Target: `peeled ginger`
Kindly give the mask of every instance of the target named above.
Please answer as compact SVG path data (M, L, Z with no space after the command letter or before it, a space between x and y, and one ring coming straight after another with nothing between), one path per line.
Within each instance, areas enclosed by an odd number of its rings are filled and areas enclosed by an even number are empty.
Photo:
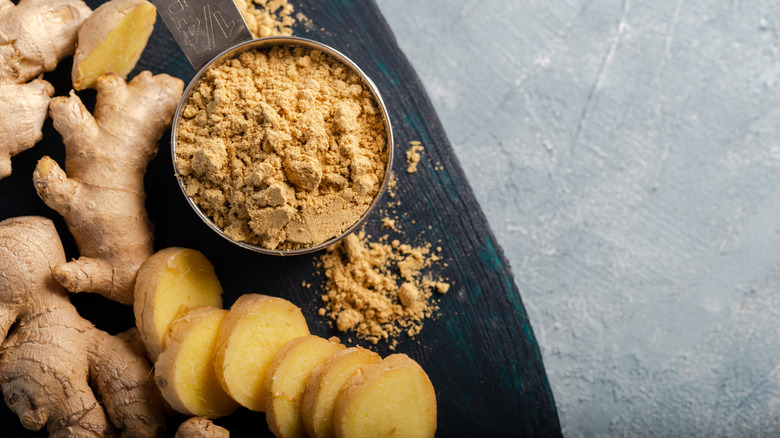
M336 398L347 380L362 366L381 361L381 357L375 352L359 347L352 347L337 352L328 357L324 362L313 368L307 381L303 396L301 400L301 415L305 429L309 436L320 438L330 438L334 437L333 424L333 410Z
M190 308L202 306L222 308L222 289L213 267L206 257L198 251L184 248L173 247L160 250L145 261L139 270L136 281L133 306L137 326L140 332L150 358L153 362L163 350L165 335L172 321L182 308Z
M73 89L80 90L96 87L97 78L106 73L113 73L125 79L139 60L153 30L157 12L153 4L145 0L111 0L97 8L85 21L79 30L77 48L74 56L72 72Z
M241 405L255 411L265 411L266 388L266 376L273 357L285 343L295 338L310 334L305 318L298 307L284 299L257 294L244 294L232 305L219 330L214 365L218 379L226 392Z
M269 368L267 377L266 418L270 429L277 438L306 438L306 433L302 422L300 407L303 393L311 370L333 353L345 349L344 345L316 336L306 336L289 341L277 352Z
M335 436L339 438L384 437L393 438L404 437L413 438L434 437L437 423L437 407L434 389L427 375L417 363L404 354L392 354L380 362L363 366L349 378L336 399L333 417Z
M163 396L173 409L181 413L209 418L217 418L231 413L239 406L222 389L215 374L212 361L218 329L228 311L212 307L199 307L188 311L174 320L166 337L166 347L155 363L155 380Z

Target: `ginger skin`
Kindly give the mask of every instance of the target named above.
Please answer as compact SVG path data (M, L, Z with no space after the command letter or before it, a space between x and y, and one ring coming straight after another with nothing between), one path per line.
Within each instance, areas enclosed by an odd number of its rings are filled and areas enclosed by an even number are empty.
M162 435L164 428L164 410L162 401L152 379L149 363L139 353L144 351L135 329L114 337L98 329L81 317L69 300L68 292L51 277L51 270L66 260L56 229L51 221L41 217L22 217L0 221L0 315L0 387L9 408L18 415L24 427L35 431L47 426L50 437L89 437L100 436L149 437Z
M49 111L55 128L62 136L66 147L65 172L50 157L42 157L32 177L38 194L45 203L63 216L78 245L81 258L57 265L52 272L58 282L72 292L93 292L127 305L132 304L136 273L143 262L153 254L153 231L145 209L144 176L147 164L156 155L157 143L170 124L183 89L183 81L164 74L154 76L148 72L143 72L128 83L112 73L101 76L97 84L98 93L93 118L76 94L52 99Z
M42 138L41 129L47 114L48 105L54 90L51 84L39 78L27 83L33 78L54 69L60 60L75 52L78 28L92 12L81 0L21 0L17 6L9 0L0 0L0 180L11 174L11 157L30 148Z
M216 425L211 421L202 417L192 417L182 423L178 429L174 438L229 438L229 431L222 427Z
M0 179L10 175L12 171L11 158L19 153L31 148L42 138L42 127L47 115L48 107L54 89L51 84L41 79L37 79L25 84L0 84Z

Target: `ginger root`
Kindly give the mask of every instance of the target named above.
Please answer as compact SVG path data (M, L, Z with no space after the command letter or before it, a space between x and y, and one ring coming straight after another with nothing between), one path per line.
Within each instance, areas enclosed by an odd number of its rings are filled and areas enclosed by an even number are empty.
M78 28L92 11L80 0L21 0L16 6L9 0L0 0L0 180L11 174L11 157L34 146L42 137L41 129L45 120L50 99L54 91L52 85L40 78L28 83L33 78L54 69L60 60L75 52Z
M156 144L170 124L183 89L183 81L164 74L154 76L148 72L143 72L128 83L118 76L111 74L101 76L97 83L97 97L94 117L88 112L77 95L72 92L69 97L55 97L49 105L55 129L62 135L66 148L65 173L54 160L46 156L38 162L33 178L38 194L45 203L63 216L78 245L81 258L55 266L53 273L58 282L72 292L93 292L127 305L132 304L136 273L141 265L153 252L152 226L146 213L143 179L147 164L156 153Z
M180 425L174 438L229 438L229 431L222 427L216 425L211 421L202 417L191 417Z
M86 19L78 32L78 45L74 56L72 72L73 89L80 90L88 88L95 88L98 77L106 73L113 73L124 78L134 68L140 57L153 30L157 14L155 6L146 0L111 0L95 9L92 15Z
M149 364L139 353L143 348L134 329L119 336L112 336L98 329L81 317L69 300L68 292L51 277L52 268L65 262L65 255L54 225L50 220L40 217L23 217L0 221L0 308L0 387L9 408L18 415L25 428L38 430L46 426L51 437L75 437L114 436L120 429L122 437L160 436L164 429L164 409L160 395L154 385Z
M0 179L10 175L12 171L11 158L21 152L31 148L42 138L42 127L47 115L47 111L50 99L54 92L54 88L48 82L41 79L36 79L26 84L0 84Z

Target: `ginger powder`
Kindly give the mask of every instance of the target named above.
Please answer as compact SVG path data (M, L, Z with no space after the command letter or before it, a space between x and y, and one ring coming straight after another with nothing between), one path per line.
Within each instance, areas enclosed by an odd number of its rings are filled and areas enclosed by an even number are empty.
M205 215L231 239L273 250L293 250L314 247L342 234L363 216L380 192L385 176L389 153L388 136L377 101L361 77L347 65L323 52L302 47L276 46L265 49L253 49L222 61L205 72L183 108L177 132L176 164L186 192Z

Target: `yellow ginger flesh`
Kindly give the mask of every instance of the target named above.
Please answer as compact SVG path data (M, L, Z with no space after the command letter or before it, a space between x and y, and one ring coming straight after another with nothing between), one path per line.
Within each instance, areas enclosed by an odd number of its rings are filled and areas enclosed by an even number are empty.
M220 328L217 350L214 359L214 366L223 388L240 404L254 411L265 411L266 388L266 376L274 356L285 343L292 339L310 334L305 318L298 307L284 299L255 294L245 294L234 303Z
M155 363L155 380L163 396L173 409L181 413L209 418L217 418L232 413L238 406L221 388L214 371L212 361L217 331L227 311L209 307L201 307L190 310L173 322L171 329L166 340L166 348Z
M106 73L112 73L124 78L130 73L137 63L152 33L157 14L155 6L145 0L113 0L98 7L79 29L79 43L75 54L72 70L73 87L78 90L96 87L97 78Z
M154 361L165 347L164 343L165 335L174 319L183 307L192 308L202 306L222 307L222 289L213 267L206 257L197 250L174 247L159 251L145 261L139 270L136 281L134 301L134 312L137 326L140 331L150 357Z
M334 404L339 392L349 378L362 366L381 361L381 357L375 352L359 347L352 347L333 354L327 358L325 362L315 367L311 372L301 402L301 415L306 431L309 436L321 438L332 438L334 434L332 421Z
M436 428L436 402L434 389L426 374L416 362L404 354L395 354L387 357L381 362L364 366L349 379L338 396L334 408L334 424L335 436L340 438L383 437L391 438L400 437L419 438L434 437Z
M316 336L306 336L289 341L275 356L269 370L267 377L266 419L270 429L277 438L302 438L306 436L300 409L303 392L310 372L313 368L321 363L330 355L344 349L344 345Z

